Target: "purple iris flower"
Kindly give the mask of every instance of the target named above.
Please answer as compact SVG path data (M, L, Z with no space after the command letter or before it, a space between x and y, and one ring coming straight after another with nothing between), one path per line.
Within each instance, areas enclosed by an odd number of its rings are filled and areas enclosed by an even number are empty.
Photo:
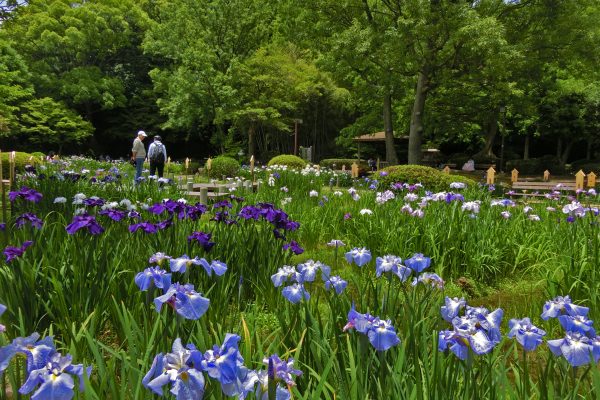
M299 281L304 282L312 282L315 280L317 271L321 270L321 275L327 277L330 273L330 267L323 264L319 261L308 260L308 261L298 265L298 270L300 274L300 278Z
M1 304L0 305L0 317L6 311L7 307L5 305ZM4 325L0 324L0 333L5 332L6 328ZM1 349L0 351L1 353Z
M397 335L394 328L391 324L391 320L383 321L385 320L376 319L371 325L371 329L367 333L370 342L376 350L381 351L385 351L401 342Z
M0 231L5 231L6 229L6 223L0 223Z
M127 216L131 219L135 219L140 220L141 218L141 214L139 212L132 210L128 212Z
M241 338L237 335L228 333L225 338L223 343L220 347L216 345L210 350L205 352L200 363L201 369L208 373L209 377L218 380L221 385L223 393L228 396L234 396L244 393L244 386L243 382L248 372L238 348L238 343Z
M326 290L328 290L333 287L336 292L338 295L342 293L345 289L347 286L348 282L344 280L339 276L330 276L332 277L327 277L325 281L325 286Z
M157 233L158 229L156 225L150 222L141 222L139 223L133 224L128 227L129 231L133 233L141 229L142 230L146 233L151 234Z
M253 391L256 385L255 394L255 398L258 400L268 400L269 371L259 370L258 371L250 370L244 382L244 393L249 393ZM275 400L291 400L290 390L285 386L280 383L276 385ZM272 379L276 380L275 377L271 372Z
M224 263L220 261L216 260L212 260L210 264L204 259L201 259L201 264L204 268L209 276L212 276L212 272L213 272L218 276L222 276L227 270L227 265Z
M43 221L33 213L24 213L16 218L15 224L17 227L21 227L25 225L26 222L28 222L34 227L40 230L43 224Z
M369 314L362 314L357 312L353 303L347 317L348 321L346 325L344 326L343 331L350 329L354 329L359 332L365 334L372 327L372 322L376 320L376 318Z
M22 256L27 248L33 244L33 241L26 241L19 247L7 246L4 250L3 252L6 258L6 262L8 263L12 262L15 258L20 257Z
M22 198L27 201L37 203L43 198L42 194L33 189L31 189L23 185L18 191L9 191L9 199L12 203L18 198Z
M490 340L498 344L501 340L500 325L505 311L499 308L490 313L485 307L474 307L466 306L466 310L465 314L468 319L478 327L486 331ZM456 319L452 321L455 326Z
M43 367L31 371L23 386L19 389L19 393L23 394L27 394L37 389L31 398L36 399L59 400L71 399L74 395L73 391L74 385L73 376L78 376L80 384L79 390L83 392L84 386L83 374L86 373L88 377L91 375L92 367L84 368L82 364L76 365L72 365L72 358L70 355L64 356L56 352L49 357Z
M446 296L445 301L445 305L441 307L441 312L443 319L451 323L453 319L458 316L460 310L466 306L466 302L464 298L459 299L457 298L451 298Z
M169 260L172 258L171 257L162 252L158 252L154 254L149 258L149 263L153 263L156 264L161 265L164 260Z
M457 332L453 330L447 330L438 332L438 350L443 352L449 350L456 355L459 359L464 360L467 358L469 349L468 342Z
M573 304L569 296L557 296L556 298L545 303L541 317L543 320L547 320L550 318L555 318L561 315L567 314L568 315L575 316L580 315L585 316L589 313L589 308Z
M105 209L107 210L102 210L98 213L101 215L107 216L108 217L114 221L120 221L124 218L126 214L125 211L118 210L114 209Z
M203 373L194 367L194 360L200 356L198 350L190 350L183 347L179 338L174 341L172 348L172 352L164 355L161 353L154 358L151 368L142 380L142 384L156 394L163 396L163 385L171 384L171 392L177 400L189 400L202 399L204 394L205 379Z
M371 261L372 256L370 251L363 247L364 248L354 248L345 254L345 257L348 263L352 264L353 262L360 267L361 267Z
M405 260L405 265L417 273L417 274L428 268L430 266L431 260L429 257L425 257L422 253L416 253L410 258Z
M171 275L164 270L158 267L149 267L143 271L138 273L135 277L134 281L141 291L145 291L152 287L153 285L158 288L165 290L169 288L171 284Z
M195 221L201 217L207 211L207 207L204 205L200 203L196 203L195 205L186 207L186 212L187 216L190 220Z
M153 214L158 215L162 214L163 212L167 210L166 206L164 204L160 203L155 203L147 208L147 211Z
M173 225L173 218L171 217L164 220L160 221L155 224L156 229L159 230L163 230Z
M89 197L91 198L85 199L84 198L83 203L85 206L92 207L100 207L104 205L105 204L105 200L102 199L97 197Z
M525 351L534 351L543 341L543 337L547 333L543 330L531 324L530 318L523 318L522 320L512 319L509 322L509 327L510 331L507 335L508 338L516 337L517 341L522 345Z
M257 220L259 219L261 215L260 213L260 209L250 205L243 207L238 215L242 218L246 220L252 219Z
M305 301L310 299L310 294L306 290L303 284L299 283L295 283L290 286L284 287L282 291L282 295L289 301L294 304L299 303L304 297Z
M182 285L178 283L174 283L169 288L164 295L157 297L154 301L157 311L160 312L163 304L166 303L170 305L177 313L187 319L196 320L200 318L208 309L210 300L202 296L194 290L194 286L190 284Z
M189 243L196 241L199 245L203 247L206 252L210 251L215 244L215 242L211 242L210 240L212 236L212 234L199 231L195 231L197 232L194 232L187 238Z
M286 244L284 244L282 248L283 248L284 251L289 249L290 250L295 254L298 255L303 253L305 251L304 250L295 240L291 240L290 243Z
M573 366L576 367L588 364L593 360L593 347L591 339L577 332L568 332L564 338L547 341L548 346L555 356L564 356L567 361Z
M223 200L215 203L214 202L213 209L223 208L227 208L231 209L232 208L232 204L227 200Z
M23 354L26 358L26 373L28 374L35 370L42 368L45 364L49 356L56 351L52 337L49 336L39 341L40 336L37 332L27 337L20 337L13 340L9 345L5 346L0 349L0 374L7 368L11 359L18 354Z
M295 385L294 376L298 376L302 375L302 371L293 368L294 363L294 359L290 358L286 361L280 359L276 353L268 358L263 359L264 363L270 366L271 372L275 379L285 382L288 385Z
M74 234L81 229L87 228L88 232L93 235L100 234L104 232L104 228L98 224L95 217L87 214L73 216L71 224L67 225L66 230L68 234Z

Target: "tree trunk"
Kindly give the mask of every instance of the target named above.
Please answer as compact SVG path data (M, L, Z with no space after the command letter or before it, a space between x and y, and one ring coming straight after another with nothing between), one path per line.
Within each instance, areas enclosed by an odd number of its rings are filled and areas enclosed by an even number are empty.
M428 78L426 74L422 72L419 72L413 108L411 115L408 150L408 164L419 164L422 159L422 151L421 149L423 133L423 115L425 107L425 103L428 92Z
M474 159L483 158L497 158L492 149L498 132L498 119L500 111L499 107L496 107L490 116L487 123L487 130L485 139L485 143L483 149L474 155Z
M248 129L248 158L249 158L254 155L255 155L256 147L256 136L255 127L253 123L251 123Z
M396 151L394 143L393 124L392 119L392 102L391 95L388 90L384 95L383 108L384 129L385 133L386 161L391 165L395 165L398 164L398 160Z
M530 135L528 133L525 137L524 149L523 158L524 160L528 160L529 158L530 139Z
M570 153L575 142L575 140L569 140L562 153L559 160L562 167L563 166L567 163Z
M591 138L589 138L587 139L586 156L586 160L591 160L592 158L592 148L593 142Z
M563 144L562 139L563 138L559 137L557 143L556 156L560 161L562 154L562 150Z

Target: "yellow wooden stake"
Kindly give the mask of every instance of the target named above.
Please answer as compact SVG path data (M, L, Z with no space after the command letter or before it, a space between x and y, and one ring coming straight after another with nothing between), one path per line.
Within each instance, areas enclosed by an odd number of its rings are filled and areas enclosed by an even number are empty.
M495 169L492 167L490 167L487 171L487 184L490 185L494 184L495 178Z
M550 177L550 172L547 170L545 170L543 174L543 179L544 181L548 181Z
M596 176L594 172L592 170L587 176L587 187L595 187L596 185Z
M446 165L443 169L444 170L442 170L444 174L450 174L450 170L449 166Z
M517 169L513 169L511 172L511 182L513 182L513 183L518 181L518 177L519 173Z
M346 166L344 163L342 166L342 171L345 172L346 170Z
M379 171L380 169L380 159L378 156L376 164L376 170Z
M351 174L352 174L352 178L358 178L359 172L359 168L357 163L355 161L352 165L352 169Z
M576 173L575 178L575 186L576 190L579 189L583 189L584 187L584 183L585 173L581 170L580 170Z

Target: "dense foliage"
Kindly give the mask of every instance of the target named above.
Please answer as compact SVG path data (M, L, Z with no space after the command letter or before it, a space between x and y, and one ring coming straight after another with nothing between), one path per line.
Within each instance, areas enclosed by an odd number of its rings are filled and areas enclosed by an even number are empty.
M232 157L224 156L218 156L213 159L212 158L210 162L211 164L209 169L208 166L209 160L204 168L210 173L210 175L218 179L224 176L227 177L232 177L236 176L240 169L240 163Z
M435 190L443 190L449 187L452 182L462 182L469 186L476 185L473 180L465 177L454 175L450 176L436 169L430 167L414 165L401 165L384 168L378 175L378 178L383 186L389 186L395 183L401 183L414 184L419 183L428 188Z
M412 164L421 160L421 146L437 146L445 152L496 159L500 154L502 137L506 143L506 160L556 154L561 165L574 159L596 159L600 96L597 62L600 57L599 6L596 0L579 0L572 3L543 0L455 2L449 1L409 0L403 3L354 0L341 3L332 0L263 2L255 0L215 1L100 1L38 0L29 2L11 1L0 9L0 133L4 146L31 151L41 148L45 151L110 153L113 157L126 155L133 135L138 129L162 133L174 159L202 159L210 155L244 153L261 161L293 150L296 129L299 146L312 146L314 159L356 156L355 135L386 131L386 144L368 150L391 162L407 157ZM409 136L408 146L394 146L393 137Z
M301 158L293 155L289 155L283 154L285 155L280 155L276 156L269 160L268 165L269 166L279 165L286 166L291 168L300 169L304 168L307 164L307 162Z

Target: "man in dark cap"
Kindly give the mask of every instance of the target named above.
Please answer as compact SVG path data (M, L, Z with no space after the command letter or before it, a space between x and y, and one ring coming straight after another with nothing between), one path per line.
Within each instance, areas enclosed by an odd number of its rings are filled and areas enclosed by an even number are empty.
M150 175L154 176L156 171L159 179L163 177L164 165L167 158L166 147L162 144L160 135L154 136L154 141L149 147L148 153L148 157L150 164Z

